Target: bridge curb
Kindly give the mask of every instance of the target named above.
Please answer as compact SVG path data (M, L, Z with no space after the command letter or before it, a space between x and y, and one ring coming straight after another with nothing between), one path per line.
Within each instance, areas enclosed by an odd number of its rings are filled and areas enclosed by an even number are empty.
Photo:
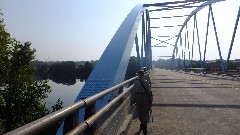
M135 113L135 104L134 106L130 106L129 109L130 109L125 119L122 124L122 125L119 129L117 133L119 135L126 135L130 126L131 123L133 119L133 117Z

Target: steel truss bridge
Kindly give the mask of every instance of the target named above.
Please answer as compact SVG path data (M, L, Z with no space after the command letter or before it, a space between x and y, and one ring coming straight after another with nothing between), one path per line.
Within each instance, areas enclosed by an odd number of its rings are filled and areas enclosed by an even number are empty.
M94 126L99 119L110 110L115 111L108 108L118 104L120 100L122 105L129 106L129 93L132 89L132 85L130 85L137 77L124 81L124 79L130 56L133 46L135 45L139 69L146 67L152 70L152 56L154 49L167 49L170 55L160 56L163 57L168 57L172 59L171 67L174 69L176 64L178 68L184 69L188 65L191 70L194 58L200 61L199 68L206 68L206 54L211 52L211 50L207 50L210 38L214 39L220 61L221 71L227 71L237 31L240 13L240 7L235 17L235 21L232 33L224 33L228 35L231 34L231 41L229 44L229 49L221 50L220 42L216 24L217 23L214 14L214 4L221 2L225 3L225 0L186 0L186 1L146 4L142 4L135 6L122 23L105 50L91 74L77 97L74 104L70 106L30 123L8 133L6 134L36 134L42 131L47 130L49 126L61 121L64 120L61 125L57 133L58 134L79 134L84 132L88 134L93 134L96 130L96 126ZM198 18L203 10L207 11L203 22L203 18ZM227 58L222 58L222 52L224 51L228 53ZM200 24L204 26L205 32L201 31ZM129 111L129 107L125 107L125 111ZM126 84L128 88L122 89ZM189 59L187 64L184 59ZM209 37L211 32L213 37ZM226 64L222 61L226 59ZM115 97L111 102L109 100ZM183 64L180 59L184 60ZM193 57L198 55L198 58Z

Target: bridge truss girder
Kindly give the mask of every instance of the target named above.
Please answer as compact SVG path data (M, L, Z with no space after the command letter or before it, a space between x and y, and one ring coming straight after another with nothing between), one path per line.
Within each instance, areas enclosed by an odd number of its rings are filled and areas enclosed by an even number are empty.
M240 14L240 6L239 8L235 24L229 49L228 56L226 59L226 64L224 65L222 54L220 47L219 39L216 27L215 20L212 7L212 4L219 2L226 1L224 0L210 0L202 4L190 13L189 15L183 24L177 36L172 56L172 62L171 66L173 69L173 67L177 53L178 53L178 43L180 39L180 43L181 45L182 32L185 27L187 30L187 24L192 16L193 18L194 16L194 29L196 29L198 35L198 29L197 24L196 15L199 11L208 6L209 7L208 16L207 27L205 43L204 50L203 58L202 60L201 54L202 54L200 50L200 44L198 43L199 48L199 52L200 58L199 57L200 63L200 67L202 68L206 68L206 53L207 37L208 37L210 18L211 18L213 25L218 50L220 63L221 69L223 71L227 71L228 69L229 61L231 54L231 52L235 37L239 20ZM190 69L192 64L192 60L190 57L190 49L189 51ZM178 62L178 67L181 67L180 62ZM184 63L185 61L185 55L181 57L184 59ZM193 56L193 45L192 47L192 58ZM199 43L199 36L197 35L198 38L197 39ZM183 64L184 66L182 67L185 67L185 64ZM180 56L179 54L179 58L180 60ZM194 42L194 37L193 40ZM194 30L193 31L194 33Z

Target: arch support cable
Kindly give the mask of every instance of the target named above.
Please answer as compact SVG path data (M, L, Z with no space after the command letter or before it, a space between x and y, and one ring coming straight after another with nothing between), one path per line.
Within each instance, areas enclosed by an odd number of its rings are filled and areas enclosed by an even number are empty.
M228 55L226 65L226 71L228 68L228 66L231 53L232 47L234 42L235 36L237 29L238 24L240 15L240 6L238 12L238 13L235 25L233 33L231 42Z
M203 65L204 63L203 67L206 68L206 59L205 61L206 55L206 48L208 37L209 21L210 15L210 5L209 7L208 16L207 27L206 34L205 45L204 52Z
M199 34L197 22L196 13L194 16L194 20L196 25L194 26L196 26L195 29L196 27L197 37L199 50L200 64L201 68L203 68L202 64L201 53L200 40L199 42L200 38L199 40Z
M215 35L217 43L220 60L220 63L222 71L224 71L225 70L222 58L221 51L219 43L219 41L216 28L214 17L211 4L210 5L210 10L212 18L213 25L214 27Z

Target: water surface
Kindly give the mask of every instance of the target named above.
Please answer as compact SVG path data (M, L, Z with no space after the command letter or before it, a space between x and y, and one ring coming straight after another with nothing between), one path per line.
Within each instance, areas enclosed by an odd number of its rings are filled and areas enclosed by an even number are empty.
M83 86L85 82L81 82L79 81L81 80L77 79L75 84L73 85L64 85L60 83L56 83L51 80L48 81L48 85L50 86L52 90L51 93L48 94L48 98L46 100L46 105L48 109L51 109L51 106L55 104L59 97L63 102L63 107L69 106L69 105L73 104L76 98Z

